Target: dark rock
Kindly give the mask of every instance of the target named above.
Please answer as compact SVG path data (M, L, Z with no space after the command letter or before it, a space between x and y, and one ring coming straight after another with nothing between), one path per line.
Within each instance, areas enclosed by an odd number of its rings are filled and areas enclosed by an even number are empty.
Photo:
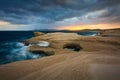
M48 56L54 55L56 53L53 51L47 51L45 54Z
M68 43L70 44L66 44L62 47L65 49L69 49L75 51L80 51L82 48L79 44L75 43Z
M47 56L50 56L55 54L55 52L53 51L45 51L41 50L38 50L34 51L29 51L35 54L43 54Z
M30 43L31 45L31 43L25 40L21 42L26 46L28 46Z
M41 50L38 50L34 51L29 51L35 54L45 54L45 52Z

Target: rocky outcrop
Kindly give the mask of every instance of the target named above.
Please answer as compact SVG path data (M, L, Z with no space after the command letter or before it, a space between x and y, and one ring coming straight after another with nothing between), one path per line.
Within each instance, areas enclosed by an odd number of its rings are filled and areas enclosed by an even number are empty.
M40 36L46 34L42 32L34 32L34 35L35 37Z
M120 29L109 29L107 30L103 30L99 32L99 36L106 37L120 37Z
M30 44L30 42L26 40L22 41L21 41L25 46L29 46Z
M110 38L97 36L93 37L86 37L79 35L75 33L49 33L41 36L40 36L32 38L28 40L26 40L28 45L28 43L34 44L32 45L27 49L30 51L37 51L41 50L45 52L48 51L54 51L54 54L62 54L68 51L70 53L72 52L73 53L77 51L99 51L104 50L102 51L111 49L113 50L115 50L119 49L113 46L110 46L114 44L112 43L117 43L113 45L120 46L117 44L120 44L119 40L119 36L118 39L114 38ZM47 47L45 47L37 44L42 41L44 41L46 42L42 42L46 44L47 41Z
M120 75L119 77L120 71L120 44L120 37L103 37L99 36L91 37L86 37L80 36L74 33L51 33L35 37L28 40L26 44L31 43L37 43L40 41L46 41L50 43L50 46L46 47L43 47L35 44L31 46L30 45L28 50L34 53L35 54L43 54L48 56L50 57L44 57L39 59L23 61L13 63L5 65L0 66L0 80L120 80ZM78 51L69 50L74 48ZM64 48L68 48L69 49L64 49ZM49 55L53 55L54 56L49 56Z
M75 33L62 33L58 32L60 33L56 32L58 33L50 33L35 37L25 41L24 42L25 45L30 45L28 49L30 51L34 53L41 53L41 51L42 48L46 48L42 50L44 53L44 54L51 55L57 54L59 52L55 51L61 49L64 51L66 49L63 49L63 46L68 43L75 42L73 41L80 38L80 35L79 35ZM77 44L78 43L74 44L75 45L71 46L72 49L76 49L73 51L78 51L82 48L79 46L79 42L77 46ZM47 50L47 53L45 53L46 52ZM50 48L50 52L49 50ZM53 52L54 50L54 54ZM70 49L70 46L69 47Z

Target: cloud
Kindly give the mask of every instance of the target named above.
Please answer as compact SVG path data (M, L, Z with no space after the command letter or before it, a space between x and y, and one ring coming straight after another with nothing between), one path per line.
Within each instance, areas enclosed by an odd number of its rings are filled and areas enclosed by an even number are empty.
M0 22L0 26L3 26L11 24L9 22L1 21Z
M29 30L30 26L29 25L19 24L13 24L9 22L4 21L0 21L0 30Z
M8 22L10 22L11 24L26 25L32 26L28 28L31 29L39 29L56 28L61 26L79 24L96 24L107 23L105 24L112 23L119 23L120 21L120 0L0 0L0 20Z

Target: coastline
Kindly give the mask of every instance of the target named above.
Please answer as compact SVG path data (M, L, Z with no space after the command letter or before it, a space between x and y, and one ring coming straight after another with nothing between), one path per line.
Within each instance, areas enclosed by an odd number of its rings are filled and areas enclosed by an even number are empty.
M24 41L24 43L28 45L32 43L32 46L29 47L28 50L34 52L38 51L36 52L42 51L51 55L38 59L16 62L0 66L0 79L3 80L10 80L8 79L15 80L107 80L105 79L112 80L119 80L120 78L118 75L119 73L120 75L120 68L119 70L120 64L120 53L119 55L120 49L120 37L118 36L113 36L115 35L119 35L119 31L115 34L113 35L111 36L112 33L115 33L115 29L114 31L103 32L98 36L81 36L75 33L50 33L46 34L40 33L35 33L38 34L34 37L30 39ZM46 41L50 43L50 45L46 47L42 47L37 45L35 45L41 41ZM78 48L79 46L79 51L75 51L70 48ZM104 35L110 35L108 36L102 36ZM109 72L107 71L105 70L109 70ZM110 76L112 73L112 77ZM52 54L50 53L51 51L52 53ZM69 49L64 49L67 48ZM54 51L54 55L53 53Z

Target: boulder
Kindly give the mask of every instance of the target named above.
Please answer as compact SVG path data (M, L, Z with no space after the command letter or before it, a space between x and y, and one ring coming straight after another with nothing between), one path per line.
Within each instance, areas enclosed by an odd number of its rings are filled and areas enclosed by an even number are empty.
M40 36L46 34L42 32L34 32L34 35L35 37Z
M30 42L26 40L22 41L21 41L25 46L29 46L30 44Z

